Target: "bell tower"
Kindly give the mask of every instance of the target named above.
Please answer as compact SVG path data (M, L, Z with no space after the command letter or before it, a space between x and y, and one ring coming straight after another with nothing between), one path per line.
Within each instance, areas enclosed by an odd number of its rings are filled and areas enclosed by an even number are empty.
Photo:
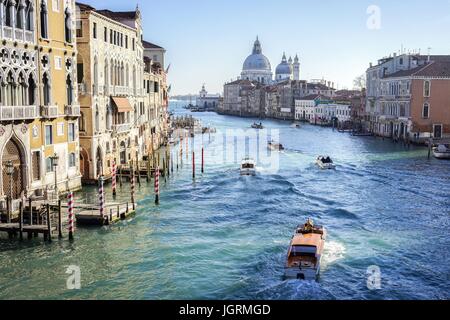
M300 64L299 60L298 55L296 55L294 60L293 69L293 77L295 81L299 81L300 79Z

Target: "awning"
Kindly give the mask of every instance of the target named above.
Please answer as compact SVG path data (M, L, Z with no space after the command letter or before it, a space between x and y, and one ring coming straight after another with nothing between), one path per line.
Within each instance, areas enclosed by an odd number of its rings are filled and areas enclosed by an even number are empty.
M112 99L117 108L119 113L123 113L133 111L133 109L128 99L126 98L116 97L112 97Z

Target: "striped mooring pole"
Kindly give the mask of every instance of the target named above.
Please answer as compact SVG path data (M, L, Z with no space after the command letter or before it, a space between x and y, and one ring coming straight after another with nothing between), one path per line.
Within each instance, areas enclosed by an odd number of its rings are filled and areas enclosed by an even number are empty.
M135 209L135 180L134 167L132 163L131 166L130 170L131 179L131 197L133 212Z
M117 181L117 168L116 163L114 160L112 163L112 189L113 197L116 197Z
M159 181L160 173L159 166L157 166L155 172L155 204L158 205L159 205Z
M105 214L105 207L104 190L104 185L103 176L100 176L99 185L99 196L100 214L101 218L104 218Z
M192 165L193 175L193 179L195 179L195 152L192 152Z
M204 171L204 147L202 147L202 151L201 166L201 172L203 175Z
M68 202L68 225L69 239L71 242L74 238L74 199L72 191L71 193L70 191L67 198Z

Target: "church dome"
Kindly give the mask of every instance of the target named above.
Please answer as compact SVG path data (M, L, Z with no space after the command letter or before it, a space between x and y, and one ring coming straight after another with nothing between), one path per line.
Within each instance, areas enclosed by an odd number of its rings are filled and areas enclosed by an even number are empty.
M287 62L286 57L287 56L283 55L282 62L277 66L276 71L276 75L291 75L292 71L292 66Z
M243 67L243 71L254 70L271 71L271 65L269 60L266 56L262 54L262 50L261 45L258 39L255 42L252 54L248 56L244 63Z

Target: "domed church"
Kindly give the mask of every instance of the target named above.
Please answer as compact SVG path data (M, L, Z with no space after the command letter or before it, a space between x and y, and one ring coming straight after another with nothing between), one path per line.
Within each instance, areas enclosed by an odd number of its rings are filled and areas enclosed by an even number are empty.
M257 38L254 44L252 54L246 58L241 75L241 79L244 80L256 81L262 84L268 85L271 84L288 80L300 80L300 66L298 54L293 61L290 57L288 61L285 54L283 55L281 63L277 66L275 74L275 82L273 79L273 75L269 59L262 53L262 47L258 37Z

